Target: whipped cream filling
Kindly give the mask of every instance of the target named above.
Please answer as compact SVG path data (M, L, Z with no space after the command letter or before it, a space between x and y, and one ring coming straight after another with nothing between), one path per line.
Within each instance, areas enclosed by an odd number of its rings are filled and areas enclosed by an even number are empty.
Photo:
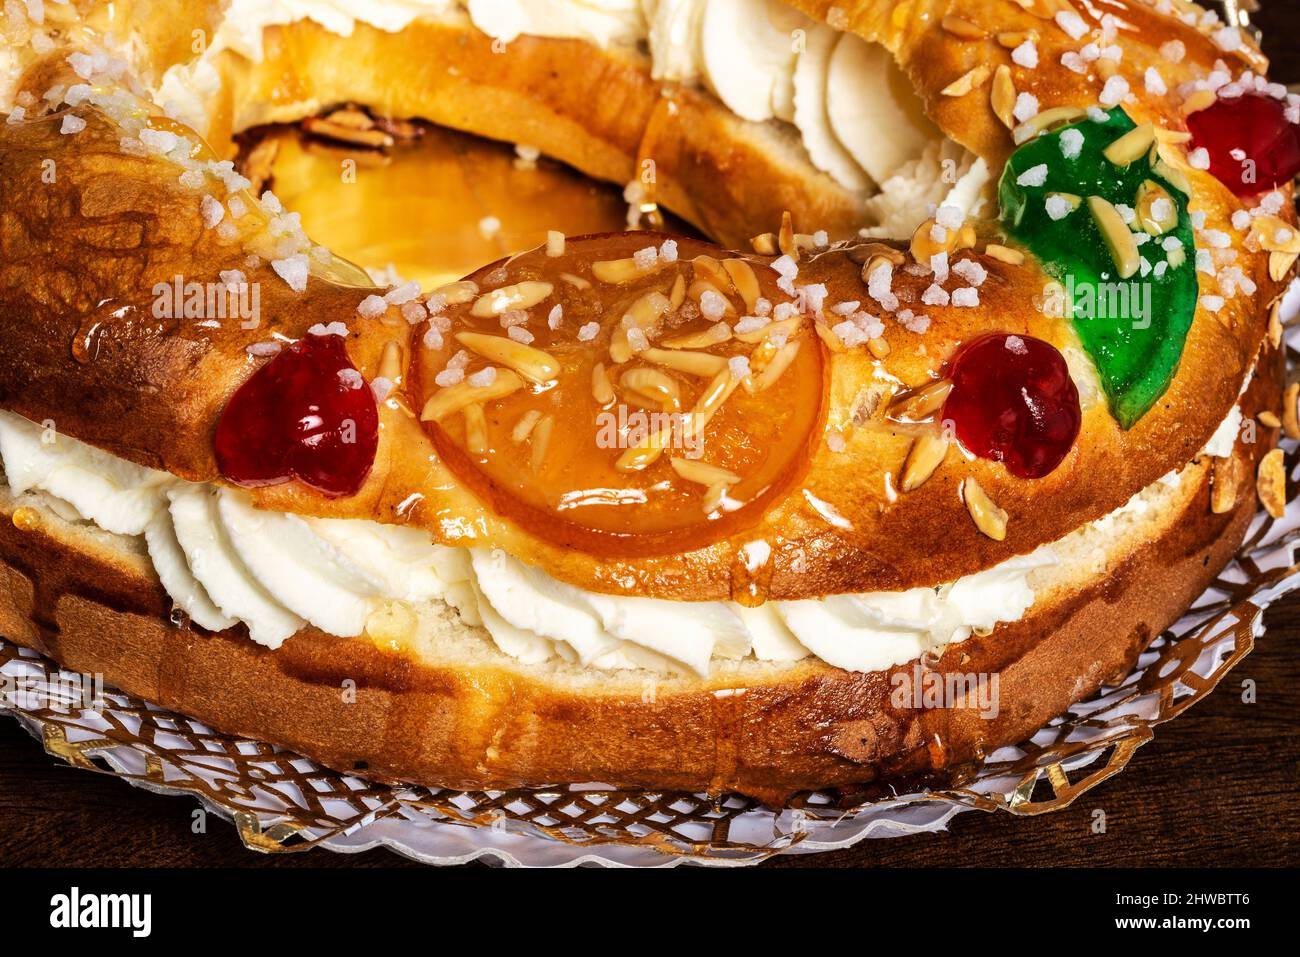
M369 618L397 602L415 606L438 600L455 608L467 624L484 628L498 649L526 664L558 659L597 669L636 669L705 675L719 659L797 660L812 656L849 671L878 671L1022 616L1035 602L1030 574L1055 562L1050 545L941 587L768 603L752 609L730 602L685 602L592 593L560 581L496 548L464 549L435 545L425 531L362 520L322 519L255 509L244 491L188 482L123 460L9 412L0 412L0 459L12 495L38 491L62 517L126 536L142 536L154 569L174 604L199 626L217 631L244 623L252 640L274 650L306 623L343 638L364 635Z
M957 187L930 164L918 162L924 152L946 142L964 173L969 171L974 158L949 142L925 115L911 85L885 48L813 20L778 0L364 0L232 0L202 58L167 70L155 92L157 100L172 114L201 130L207 127L203 104L220 84L211 60L225 49L257 61L263 57L263 28L309 19L340 35L349 36L360 22L394 33L420 18L463 12L479 30L507 44L522 35L582 39L601 47L643 44L649 50L654 78L704 85L739 117L756 122L779 120L795 126L813 164L848 189L866 192L903 186L911 194L924 191L924 197L910 205L909 227L925 217L928 203L942 203Z

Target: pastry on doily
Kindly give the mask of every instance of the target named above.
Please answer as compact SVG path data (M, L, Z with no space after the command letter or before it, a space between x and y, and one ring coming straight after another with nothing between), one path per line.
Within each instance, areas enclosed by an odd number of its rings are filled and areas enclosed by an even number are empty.
M1300 100L1270 81L1250 39L1185 2L1123 0L1105 14L1062 0L798 3L752 0L640 3L214 4L189 2L8 8L0 153L0 454L4 471L0 634L164 706L377 778L469 788L579 781L748 793L766 799L953 767L1023 738L1131 667L1142 647L1180 615L1235 551L1258 504L1277 512L1286 498L1276 437L1296 416L1282 405L1277 303L1300 249L1290 184L1300 165ZM301 121L310 134L385 150L395 131L423 121L510 143L625 189L630 230L569 237L562 231L438 288L372 275L316 242L270 189L249 148L251 128ZM665 211L688 224L679 235L662 232Z

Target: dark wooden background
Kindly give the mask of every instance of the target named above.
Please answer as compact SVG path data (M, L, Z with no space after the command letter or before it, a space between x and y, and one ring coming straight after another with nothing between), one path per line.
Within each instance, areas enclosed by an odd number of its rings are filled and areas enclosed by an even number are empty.
M1031 819L971 812L956 816L947 832L886 840L869 840L842 852L775 859L764 866L1132 866L1155 865L1212 866L1300 864L1300 654L1300 595L1293 595L1267 613L1268 632L1253 652L1205 702L1157 730L1154 742L1141 749L1124 772L1088 793L1066 810ZM51 757L13 720L0 720L0 866L186 866L337 867L418 866L385 850L345 856L318 850L272 857L244 850L231 826L211 818L206 835L191 834L192 799L153 795L104 776L73 769ZM1264 0L1256 21L1263 26L1275 78L1291 84L1300 82L1300 0ZM1256 703L1242 703L1242 683L1248 679L1256 684ZM1105 811L1106 832L1092 833L1094 810Z

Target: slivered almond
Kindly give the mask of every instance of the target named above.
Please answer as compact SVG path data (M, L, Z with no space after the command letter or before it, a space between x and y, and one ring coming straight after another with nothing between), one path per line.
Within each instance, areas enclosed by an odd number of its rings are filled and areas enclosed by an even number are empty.
M889 355L891 350L887 341L881 337L877 337L868 341L867 348L876 359L884 359Z
M607 371L603 363L598 362L593 366L592 375L592 394L598 404L604 406L614 401L615 393Z
M1133 235L1114 206L1103 198L1095 195L1087 199L1090 212L1110 253L1120 278L1126 279L1132 276L1138 271L1140 264L1140 255Z
M1270 311L1267 332L1269 342L1272 348L1277 349L1281 343L1283 332L1283 328L1280 316L1280 301L1274 303Z
M592 288L592 284L584 278L568 272L564 272L559 275L563 281L580 290L588 290Z
M985 255L993 259L1017 266L1023 264L1025 260L1024 253L1003 245L990 243L985 248Z
M1241 461L1234 456L1213 458L1211 490L1211 511L1215 514L1223 514L1231 511L1236 506L1241 486L1243 468Z
M394 138L382 130L375 128L372 119L356 110L336 110L327 117L307 117L302 123L304 129L309 133L343 142L374 148L385 148L394 145Z
M488 450L487 424L483 405L479 403L471 403L462 409L465 420L466 438L467 447L472 454L479 455L485 454Z
M980 39L986 36L986 32L982 28L971 22L955 15L947 15L941 20L941 25L944 30L954 36L964 39Z
M1284 432L1289 439L1300 439L1300 389L1300 383L1293 383L1286 388L1283 398L1283 412L1282 417Z
M1261 248L1270 252L1300 253L1300 229L1276 216L1264 214L1256 216L1251 220L1250 232Z
M1159 159L1153 165L1153 171L1164 179L1181 192L1189 196L1193 193L1191 185L1184 172L1163 159Z
M1013 130L1013 140L1017 145L1021 145L1041 133L1057 125L1071 122L1085 115L1085 111L1074 107L1054 107L1043 111L1018 125Z
M1008 520L1008 514L996 505L973 477L967 477L962 481L961 494L969 514L980 532L995 541L1001 541L1005 539Z
M721 467L696 460L680 457L670 457L669 462L674 471L682 478L693 483L710 486L720 483L734 485L740 482L740 476Z
M1155 140L1154 125L1150 122L1145 122L1122 135L1107 146L1103 151L1105 158L1115 166L1126 167L1147 154Z
M661 291L651 290L641 296L631 304L623 315L621 324L612 336L609 350L611 359L617 364L628 361L633 353L626 331L633 327L644 330L653 328L664 314L671 309L671 302Z
M475 386L466 381L442 388L427 400L420 414L421 421L439 420L474 403L486 403L503 397L523 387L524 381L519 375L509 369L499 370L492 384L484 386Z
M1281 428L1281 421L1276 414L1270 410L1263 410L1258 413L1258 421L1263 425L1269 428Z
M540 472L545 462L545 457L549 447L555 421L553 416L548 413L541 418L533 431L530 453L530 468L535 474Z
M945 378L928 383L892 403L887 414L892 418L901 418L915 421L924 419L936 413L943 405L952 387L952 381Z
M996 34L996 40L999 45L1007 49L1015 49L1028 40L1038 41L1039 35L1035 29L1025 31L1003 31Z
M772 357L757 375L747 377L744 384L748 392L755 393L762 392L773 385L789 367L796 357L801 345L801 340L795 340L778 349Z
M900 487L903 492L910 492L924 484L935 472L946 456L949 443L940 435L922 435L913 440L904 462L900 478Z
M479 294L479 286L471 280L462 280L443 285L435 289L431 295L439 297L448 305L459 305L471 301Z
M732 284L743 300L748 312L753 312L760 297L760 286L751 264L746 259L732 258L724 261L722 265L731 279Z
M964 96L983 84L990 76L992 69L988 64L981 63L954 80L941 90L942 95L953 97Z
M932 239L932 228L937 225L935 218L930 218L921 223L915 231L910 242L910 252L916 261L928 266L932 256L941 252L952 253L960 240L960 229L945 229L945 238L941 243Z
M701 504L705 514L709 515L722 506L730 486L726 483L719 482L709 487L702 499Z
M1270 253L1268 266L1270 278L1276 282L1282 282L1295 264L1298 257L1298 253L1292 253L1279 251Z
M1191 92L1183 101L1181 105L1181 111L1184 116L1203 110L1214 104L1218 98L1215 90L1205 89L1198 89Z
M547 352L505 337L471 332L458 332L455 337L465 347L478 354L509 367L524 377L540 384L554 380L560 372L560 362Z
M403 358L401 345L395 341L385 343L377 373L379 377L385 378L395 383L401 379L403 372Z
M902 251L884 243L876 242L866 242L851 247L847 250L846 254L851 261L857 264L867 264L879 258L887 259L891 264L897 266L905 265L906 257Z
M1270 451L1262 458L1258 467L1256 487L1258 497L1267 512L1274 518L1282 518L1285 512L1287 499L1284 454L1282 449L1276 448Z
M729 274L718 260L708 255L700 255L691 260L696 279L702 279L713 286L724 295L730 295L731 281Z
M1169 231L1177 225L1177 208L1171 195L1163 187L1151 180L1144 180L1138 190L1135 202L1136 223L1150 235L1157 236ZM1167 201L1167 206L1162 205L1160 209L1165 215L1157 215L1156 203L1161 200Z
M668 265L658 256L653 263L643 266L638 263L631 257L622 259L592 262L592 272L596 279L602 282L613 284L624 284L644 277Z
M668 338L661 340L660 345L666 348L675 349L696 349L705 348L728 341L732 338L732 328L725 322L719 321L705 330Z
M768 341L774 336L783 334L787 336L793 335L804 325L805 319L801 315L788 319L770 322L758 329L742 333L735 333L735 338L746 343L755 343Z
M476 299L471 310L472 315L482 318L498 316L510 309L527 309L541 302L552 294L554 286L550 283L530 280L496 289L485 293Z
M671 288L668 296L671 310L675 310L680 307L685 298L686 292L686 284L684 274L678 273Z
M710 377L727 368L728 363L725 357L702 352L653 348L641 352L638 357L651 363L700 377Z
M735 307L725 291L706 279L698 278L689 285L687 292L688 296L696 302L701 303L706 292L712 292L722 297L725 304L724 309L724 315L736 315Z
M768 232L751 238L750 243L751 247L758 255L775 255L778 249L777 238L774 233Z
M995 72L990 95L991 106L1001 122L1010 129L1014 129L1016 122L1014 115L1014 110L1017 93L1010 69L1007 65L1003 64L998 66Z
M782 253L797 261L799 257L799 251L794 239L794 233L791 213L787 210L782 213L781 225L777 237L777 246Z
M529 437L542 414L540 410L532 409L523 413L516 422L511 434L511 440L517 444L521 443Z
M694 436L700 436L713 416L722 406L739 384L737 380L728 367L724 367L710 382L697 400L691 416L691 431Z
M821 339L827 350L834 353L843 352L847 349L844 344L834 332L824 322L818 321L814 323L814 330Z
M615 468L624 472L641 471L657 461L672 439L672 427L670 426L650 434L639 444L624 451L615 462Z
M657 369L641 367L625 370L620 377L620 384L624 389L629 389L651 398L655 404L664 407L666 411L680 411L680 390L677 380Z
M546 242L545 247L547 256L553 258L564 255L566 247L566 236L564 232L553 230L548 230L546 236Z

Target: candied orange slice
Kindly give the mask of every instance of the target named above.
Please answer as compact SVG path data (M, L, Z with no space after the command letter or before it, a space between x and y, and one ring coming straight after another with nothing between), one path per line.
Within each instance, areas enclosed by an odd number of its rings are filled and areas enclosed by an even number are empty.
M637 556L689 550L744 530L803 475L822 410L825 375L821 341L793 298L778 288L778 275L763 257L726 255L702 242L650 233L617 233L570 239L490 265L433 297L431 325L416 348L414 386L424 422L440 454L457 477L501 514L542 539L598 554Z

